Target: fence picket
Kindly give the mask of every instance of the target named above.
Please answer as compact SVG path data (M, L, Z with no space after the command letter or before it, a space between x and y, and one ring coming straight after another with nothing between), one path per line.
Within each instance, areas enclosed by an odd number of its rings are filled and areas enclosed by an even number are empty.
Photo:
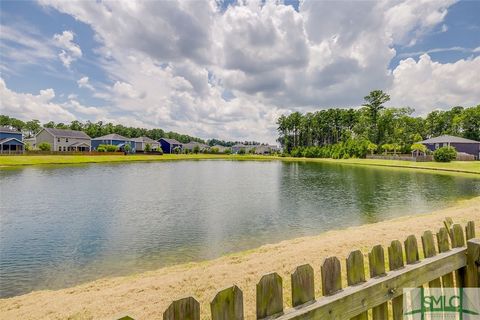
M452 248L457 248L465 246L465 240L462 227L460 224L454 224L452 227ZM455 283L457 288L465 287L466 267L458 269L454 272L455 276Z
M466 240L468 241L469 240L475 238L475 228L474 221L469 221L466 226L465 229Z
M259 282L256 287L256 297L257 319L262 319L271 316L278 315L283 313L283 297L282 278L276 273L272 273L263 276Z
M385 267L384 248L380 245L374 246L369 254L369 258L370 274L371 278L380 277L380 276L386 276ZM386 302L372 308L372 316L373 320L380 319L378 320L388 319L388 303Z
M470 239L467 243L467 276L466 287L480 287L480 239Z
M188 297L172 302L163 315L163 320L200 320L200 306L199 302L192 297Z
M347 282L349 286L352 286L366 281L365 275L364 260L362 252L359 249L350 253L346 260L347 276ZM368 312L366 311L350 319L359 320L368 320Z
M404 267L403 254L403 250L400 241L394 240L388 248L389 262L389 267L390 271L400 269ZM399 320L403 319L403 295L398 296L392 299L392 312L393 320Z
M341 267L340 262L337 257L330 257L325 259L321 267L322 289L322 294L325 296L332 295L341 290L342 289L341 278Z
M440 254L441 253L447 252L450 250L449 239L449 235L448 231L446 227L442 227L436 235L437 237L437 242ZM447 288L455 287L454 286L454 280L453 273L449 273L443 276L442 277L442 287Z
M241 290L236 286L231 287L218 292L210 304L212 320L244 320L243 307L243 294Z
M314 283L314 270L309 264L305 264L296 268L294 273L291 276L292 298L292 306L296 307L315 300Z
M425 258L429 258L434 256L437 254L434 241L433 235L431 231L425 231L421 237L422 241L423 250ZM429 282L429 287L432 288L441 288L441 280L442 279L438 278Z

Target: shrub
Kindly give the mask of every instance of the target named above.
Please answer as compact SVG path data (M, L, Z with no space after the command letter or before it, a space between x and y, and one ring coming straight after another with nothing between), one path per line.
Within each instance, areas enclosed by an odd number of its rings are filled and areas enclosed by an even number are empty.
M452 147L444 146L434 151L433 156L434 156L434 160L438 162L449 162L456 159L457 154L456 149Z
M106 146L100 145L99 145L96 150L98 152L105 152L107 151L105 147Z
M175 154L180 154L181 150L181 148L180 147L176 147L171 151Z
M246 153L245 148L241 148L238 152L238 154L243 155Z
M104 145L104 149L105 148L107 152L114 152L118 151L118 147L114 145Z
M42 143L38 145L39 150L44 151L51 151L51 145L49 143L45 142Z
M228 149L225 149L224 153L227 154L231 154L232 152L230 148L226 148Z
M151 150L152 149L150 144L148 142L145 146L145 150L146 152L150 152Z
M414 143L410 148L412 152L417 152L426 153L427 151L427 150L426 146L420 143Z
M195 145L193 149L193 153L198 154L200 152L200 148L199 145Z
M215 154L219 153L219 149L215 147L211 147L213 148L210 148L210 153Z

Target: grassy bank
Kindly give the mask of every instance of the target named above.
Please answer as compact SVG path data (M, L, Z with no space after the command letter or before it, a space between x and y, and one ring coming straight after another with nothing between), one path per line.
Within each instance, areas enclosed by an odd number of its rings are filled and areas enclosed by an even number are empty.
M291 286L290 275L296 266L308 263L315 269L316 297L321 296L320 266L326 257L337 256L342 263L343 281L345 287L345 260L351 250L360 249L365 255L374 245L381 244L386 248L394 238L402 241L412 234L416 235L419 241L423 231L428 230L435 232L443 225L444 217L452 217L455 223L465 224L469 220L475 221L478 236L480 221L480 197L464 201L452 207L424 215L406 216L381 222L326 232L319 235L288 240L254 249L221 257L214 260L177 265L130 276L106 278L65 289L52 291L45 290L7 299L0 299L0 318L9 319L116 319L127 314L136 319L161 319L163 312L173 300L193 295L201 304L201 319L210 319L209 304L218 290L237 284L243 291L246 319L255 319L255 288L262 275L272 272L278 272L283 279L284 305L290 307Z
M480 161L456 161L448 163L428 162L414 162L395 160L357 159L337 159L300 158L252 155L214 155L210 154L168 155L130 155L126 156L121 154L119 155L53 155L9 156L0 156L0 166L6 167L30 165L69 164L94 163L123 162L146 161L198 160L206 160L210 159L225 160L274 160L291 161L322 162L355 165L362 165L392 167L458 172L480 174Z

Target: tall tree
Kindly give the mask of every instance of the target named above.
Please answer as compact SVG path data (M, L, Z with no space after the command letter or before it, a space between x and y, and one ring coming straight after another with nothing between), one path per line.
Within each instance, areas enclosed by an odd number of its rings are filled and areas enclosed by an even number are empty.
M381 90L374 90L368 95L364 97L365 104L364 102L363 106L365 106L369 112L371 117L373 130L373 139L372 139L374 143L378 144L379 140L378 123L377 125L379 111L386 108L382 105L390 100L390 96Z

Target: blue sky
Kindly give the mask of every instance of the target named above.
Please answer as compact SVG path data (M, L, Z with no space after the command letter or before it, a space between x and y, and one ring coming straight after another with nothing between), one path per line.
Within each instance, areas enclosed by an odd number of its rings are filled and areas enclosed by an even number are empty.
M147 127L159 127L208 138L263 140L273 143L275 139L275 119L281 114L296 110L309 111L332 106L341 107L358 106L368 91L378 88L386 90L392 97L391 106L413 106L419 114L453 105L473 105L479 103L479 89L480 39L480 1L436 1L426 4L406 2L393 3L369 2L286 1L285 5L263 1L189 2L103 2L42 0L38 2L28 1L1 1L0 66L2 82L1 113L25 119L38 118L42 121L68 122L74 120L108 121Z

